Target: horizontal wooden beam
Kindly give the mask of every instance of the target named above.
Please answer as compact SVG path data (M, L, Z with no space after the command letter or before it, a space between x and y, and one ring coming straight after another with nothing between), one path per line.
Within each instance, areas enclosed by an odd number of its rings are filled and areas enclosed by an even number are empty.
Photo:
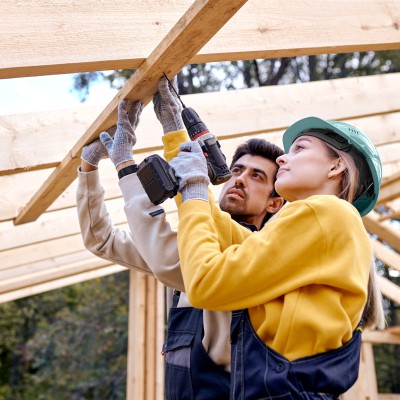
M99 0L60 2L55 0L16 2L12 0L1 0L0 5L0 14L8 16L0 21L1 40L0 45L0 78L18 77L130 68L138 68L158 44L158 39L169 32L191 4L192 0L161 1L157 0L117 0L109 3ZM250 0L211 41L191 57L190 63L250 59L285 57L315 54L400 49L400 6L398 0L357 0L341 1L339 6L336 0L314 0L280 1Z
M141 100L145 105L149 102L152 96L156 92L158 82L164 73L170 76L176 75L183 66L189 61L238 10L247 0L231 0L227 2L223 0L196 0L182 17L119 92L79 140L38 191L21 211L14 221L16 225L33 221L37 219L72 182L76 176L76 170L80 162L79 157L83 146L97 138L100 132L116 124L117 118L117 108L119 103L122 99Z
M94 270L83 272L79 274L65 277L51 281L25 287L25 288L0 294L0 303L3 303L16 300L22 298L31 296L45 292L57 289L90 280L128 270L126 268L118 265L112 265L106 267Z
M400 327L389 328L381 331L373 331L367 330L363 332L362 338L363 342L366 342L374 344L400 344Z
M352 122L366 132L376 145L392 144L400 141L400 100L396 90L400 85L400 72L382 75L358 77L247 89L241 90L206 93L182 96L184 103L194 108L220 140L283 129L295 120L312 114L330 119L347 120L357 118ZM0 146L5 154L0 160L0 175L14 174L56 165L62 161L66 149L73 147L104 107L99 106L84 106L68 109L43 112L0 116ZM139 126L136 131L138 141L135 147L135 153L147 152L162 148L162 133L161 126L151 106L144 109Z

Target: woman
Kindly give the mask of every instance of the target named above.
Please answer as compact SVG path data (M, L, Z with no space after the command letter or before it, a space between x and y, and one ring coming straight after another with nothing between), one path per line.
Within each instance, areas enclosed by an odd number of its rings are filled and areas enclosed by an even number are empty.
M310 117L296 122L284 133L283 142L286 154L277 158L279 169L274 189L289 203L261 230L221 251L217 229L212 219L207 194L207 170L200 150L196 144L188 143L181 147L182 151L171 163L179 180L183 202L179 209L178 245L184 282L188 297L193 306L214 310L234 310L231 329L232 355L231 398L236 399L334 399L349 389L357 379L361 339L361 325L383 327L383 313L379 290L376 285L370 241L361 219L374 207L378 197L381 178L381 165L377 151L367 137L351 125Z

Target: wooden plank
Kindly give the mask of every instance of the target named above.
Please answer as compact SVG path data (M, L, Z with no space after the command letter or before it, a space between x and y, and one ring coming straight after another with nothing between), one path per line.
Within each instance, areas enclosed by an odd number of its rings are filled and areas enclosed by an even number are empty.
M390 248L384 245L380 242L376 240L371 240L374 253L377 258L383 262L388 266L400 272L400 254L394 251Z
M368 215L363 218L364 225L369 232L378 236L380 240L384 241L396 250L400 252L400 234L399 230L394 227L389 221L379 221L379 214L372 210Z
M391 332L390 328L382 331L364 331L362 336L363 342L366 342L374 344L382 344L380 343L389 344L400 344L400 333L395 333Z
M127 379L127 399L145 399L145 370L146 322L145 318L146 308L146 276L134 270L130 270L129 302L128 344Z
M400 72L380 75L321 81L229 91L206 93L182 96L184 103L194 108L220 140L272 131L282 130L295 120L311 114L331 119L349 120L366 132L373 142L377 145L399 142L400 111L400 100L396 90L400 85ZM14 174L34 169L55 167L65 155L65 149L71 148L105 106L83 106L69 109L4 116L0 116L0 146L4 151L4 155L0 160L0 175ZM134 150L136 154L162 149L162 129L151 106L144 109L136 134L138 139Z
M165 341L166 321L167 320L166 313L166 306L165 301L166 291L166 287L157 280L157 293L156 316L156 360L156 399L164 399L164 364L165 360L161 353Z
M97 257L91 256L86 256L85 259L72 263L65 263L53 268L47 269L45 263L41 263L40 265L36 265L14 268L9 277L5 272L1 273L6 277L0 281L0 293L5 293L17 290L51 281L76 275L96 269L100 269L112 265L112 263ZM13 273L17 271L25 271L24 275L17 275Z
M3 303L16 300L22 298L31 296L45 292L76 284L79 283L120 272L126 271L126 268L117 265L113 265L103 268L84 272L78 275L74 275L55 280L32 286L33 285L11 292L0 294L0 303Z
M0 44L0 78L28 76L139 67L157 45L157 38L164 36L191 4L193 0L116 0L111 3L98 0L60 2L55 0L15 2L11 0L3 0L0 4L0 13L8 17L1 20L0 28L2 40ZM343 52L398 49L400 41L399 21L400 17L400 8L398 0L358 0L340 1L340 7L337 0L290 1L272 0L250 0L230 22L206 45L190 59L191 63L202 62L297 56L307 54L339 53Z
M380 204L393 200L397 199L400 195L400 173L398 173L383 181L380 188L380 192L378 200L378 204ZM395 149L390 150L394 152L395 152Z
M82 147L96 138L102 130L107 129L116 123L117 117L117 108L120 100L127 98L134 100L140 99L143 103L147 104L157 89L157 84L161 76L165 73L170 76L174 76L235 13L247 0L231 0L227 2L223 0L210 0L206 1L196 0L188 10L145 61L85 133L29 202L21 211L14 221L16 225L36 220L72 182L76 176L76 169L79 164L79 158Z
M152 276L147 276L146 279L146 337L145 374L145 400L157 400L156 395L156 356L157 352L156 345L157 326L156 321L157 293L156 289L157 283L156 279Z
M381 289L382 294L398 304L400 304L400 287L386 278L382 277L383 276L378 276L380 289Z

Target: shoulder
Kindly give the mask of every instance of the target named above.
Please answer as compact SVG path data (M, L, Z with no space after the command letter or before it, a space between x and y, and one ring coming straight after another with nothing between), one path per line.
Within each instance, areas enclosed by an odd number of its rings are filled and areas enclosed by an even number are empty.
M352 204L333 195L315 195L303 200L298 200L288 204L282 208L280 217L298 218L302 220L311 219L319 221L319 223L325 226L337 225L342 227L346 224L363 226L362 218L356 209Z
M298 200L294 202L288 204L283 209L293 212L297 210L304 212L309 211L313 211L318 214L325 214L334 215L338 213L345 214L349 216L353 216L357 218L361 218L359 213L353 205L347 201L340 199L336 196L332 195L315 195L303 200Z

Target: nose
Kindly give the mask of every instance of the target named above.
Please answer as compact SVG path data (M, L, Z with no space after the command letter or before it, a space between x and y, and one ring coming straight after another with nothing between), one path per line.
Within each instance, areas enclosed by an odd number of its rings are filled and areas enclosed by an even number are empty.
M286 158L286 154L284 154L280 156L276 159L276 162L279 166L285 164L286 164L287 160Z
M235 179L235 186L238 186L245 187L245 178L244 173L246 172L242 172L242 173L236 176Z

